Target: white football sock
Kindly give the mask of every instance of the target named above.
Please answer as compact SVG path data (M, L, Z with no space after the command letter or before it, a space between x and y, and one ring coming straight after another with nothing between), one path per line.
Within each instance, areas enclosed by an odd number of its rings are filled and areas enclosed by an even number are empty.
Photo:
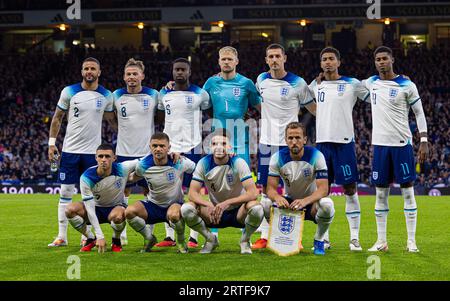
M384 188L380 187L376 187L376 198L375 211L377 226L377 234L378 236L377 241L382 242L387 242L387 218L389 210L388 200L390 187Z
M333 202L330 198L326 197L319 200L317 213L315 217L317 224L317 228L316 233L314 239L322 242L325 238L324 237L334 217L335 210Z
M112 237L115 238L120 238L121 234L125 227L126 223L125 221L119 224L117 224L112 221L110 223L113 230L113 234Z
M198 232L203 236L209 241L211 241L213 237L212 235L213 235L208 229L205 224L205 223L202 218L198 215L197 211L191 204L187 203L184 203L181 208L181 212L182 216L185 221L186 224L192 229Z
M192 229L190 229L190 237L196 240L197 242L198 240L198 235L200 234Z
M401 188L402 193L404 200L404 213L406 221L407 232L408 236L408 240L410 240L415 241L415 237L417 221L417 206L414 194L414 187L410 187L406 188Z
M150 240L152 235L152 233L150 227L147 227L144 219L138 216L133 217L135 218L129 219L127 220L129 225L137 232L141 234L144 238L146 240Z
M175 232L173 228L171 228L169 224L165 222L164 224L165 226L166 237L170 237L174 242L175 240Z
M242 242L247 242L249 241L251 236L256 230L261 223L264 217L264 211L261 205L259 204L258 204L249 209L247 215L245 219L245 229L242 234L241 241Z
M359 240L360 220L360 205L357 192L353 195L349 196L350 195L345 195L346 201L346 214L349 225L350 233L350 240L354 239Z
M268 222L270 218L270 212L272 204L272 201L264 194L263 193L261 199L260 203L263 209L264 217L259 227L259 229L261 233L261 239L266 239L267 241L269 234L269 230L270 226Z
M59 238L67 241L67 236L68 220L65 214L66 207L72 202L72 197L74 193L74 189L75 185L73 184L61 184L59 204L58 205L58 236Z

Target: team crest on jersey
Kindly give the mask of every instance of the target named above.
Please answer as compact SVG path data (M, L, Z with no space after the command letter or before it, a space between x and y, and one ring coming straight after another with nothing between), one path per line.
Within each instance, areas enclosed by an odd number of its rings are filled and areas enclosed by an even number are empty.
M120 189L122 185L122 181L123 180L119 179L114 183L116 184L114 184L117 189Z
M233 184L234 179L233 174L227 174L226 179L227 177L227 182L231 184L232 182Z
M310 169L308 168L307 168L303 170L303 173L304 177L310 177L311 175L312 174Z
M187 96L185 97L185 101L188 105L192 105L193 103L193 97L191 96Z
M144 110L148 110L149 108L149 100L146 98L144 98L142 102L142 105Z
M293 216L284 215L280 214L279 219L278 225L279 229L282 234L287 235L291 233L294 229L295 223L295 217Z
M167 179L169 182L173 182L175 179L175 173L173 172L168 172L167 175Z
M241 94L241 89L239 88L233 88L233 94L235 97L239 97Z
M346 88L346 84L338 84L337 89L339 97L340 95L341 97L344 93Z
M102 99L101 98L97 98L96 101L96 108L101 108L102 106Z
M59 176L61 181L64 181L66 177L66 174L62 172L60 172Z
M395 98L398 94L398 89L390 89L389 92L389 97L391 98Z
M372 174L372 176L373 180L377 180L378 178L378 172L374 171Z
M283 87L282 89L281 87L280 94L282 96L287 96L289 92L289 88L285 87Z

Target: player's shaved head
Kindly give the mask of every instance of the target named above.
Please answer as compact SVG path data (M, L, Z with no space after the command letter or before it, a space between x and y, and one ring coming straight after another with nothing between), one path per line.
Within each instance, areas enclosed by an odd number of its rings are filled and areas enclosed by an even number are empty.
M191 64L188 59L184 58L179 58L175 59L172 63L172 67L173 66L177 63L184 63L188 65L189 69L191 68Z

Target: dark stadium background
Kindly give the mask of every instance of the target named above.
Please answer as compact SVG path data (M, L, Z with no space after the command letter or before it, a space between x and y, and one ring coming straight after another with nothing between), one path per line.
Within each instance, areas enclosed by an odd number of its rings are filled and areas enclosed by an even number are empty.
M381 19L368 20L365 12L371 6L364 1L291 1L275 0L147 1L143 0L121 1L110 0L94 1L81 1L81 19L69 20L67 13L70 6L65 0L51 1L0 0L0 193L26 192L24 188L52 187L57 178L51 173L47 155L48 129L60 92L64 86L81 81L80 71L81 61L88 55L99 59L102 65L101 84L112 91L125 85L122 80L123 65L131 57L143 60L146 67L144 84L159 90L171 77L171 61L178 57L188 57L192 63L192 83L202 85L208 77L217 72L217 50L226 44L238 48L240 63L237 71L255 81L258 74L267 70L264 59L266 45L275 42L283 44L287 50L288 61L286 69L301 76L309 83L319 72L319 52L325 46L332 45L340 50L343 57L340 74L363 79L375 74L371 52L381 44L392 47L395 53L395 72L407 75L417 84L427 118L430 147L430 156L427 163L417 167L418 175L415 187L420 194L449 194L450 133L449 124L450 69L449 65L450 31L450 2L430 1L412 4L408 1L381 1ZM361 191L370 191L371 141L371 127L370 104L358 103L353 110ZM315 141L314 117L302 109L300 119L307 124L310 144ZM115 136L105 123L103 135L105 141L115 143ZM418 137L414 116L411 111L410 121L417 153ZM63 123L57 145L61 150L65 127ZM255 112L249 111L248 118L254 116Z

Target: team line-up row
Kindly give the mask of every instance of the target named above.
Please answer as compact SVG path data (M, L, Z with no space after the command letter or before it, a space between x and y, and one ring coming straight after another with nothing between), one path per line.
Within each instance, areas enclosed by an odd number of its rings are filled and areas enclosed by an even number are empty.
M101 140L101 121L103 115L118 132L116 153L119 163L148 155L148 142L153 134L155 110L164 124L164 131L170 139L170 151L177 155L181 153L198 167L211 172L218 163L212 163L213 154L202 158L198 148L201 144L201 110L212 110L213 129L227 128L231 134L230 149L239 155L230 161L249 164L248 134L236 135L235 129L226 126L227 120L242 120L249 106L253 106L261 112L260 142L258 156L258 182L264 187L260 204L276 202L285 207L292 199L291 206L316 204L318 211L323 198L324 213L318 216L332 218L332 201L327 198L328 184L334 181L344 186L346 198L346 211L350 228L350 250L362 250L359 241L360 210L356 188L357 172L352 112L357 99L370 100L372 113L374 156L372 162L372 181L377 187L375 210L377 224L378 240L370 250L387 250L386 227L388 204L389 184L394 180L401 185L405 201L408 236L407 249L416 253L415 232L417 211L413 187L415 176L412 136L408 122L409 107L414 111L421 138L418 161L423 163L428 153L426 120L415 84L406 77L395 74L393 70L394 59L391 49L381 46L374 51L374 60L379 74L361 82L356 79L339 75L340 52L331 47L324 48L320 55L323 73L308 86L302 78L283 69L287 58L281 45L273 44L266 48L266 61L270 69L259 76L255 84L235 71L239 61L236 49L226 46L219 51L220 73L208 79L202 89L189 83L191 69L188 59L178 59L173 62L173 82L159 92L142 86L145 68L142 62L130 59L123 70L126 87L111 93L99 85L100 63L94 58L85 59L82 68L83 82L63 89L50 129L49 159L53 161L58 151L55 144L63 117L67 114L68 122L60 163L61 196L58 211L59 235L49 246L67 246L67 226L66 209L72 200L73 187L84 170L96 164L94 155ZM302 160L293 160L287 134L288 125L297 122L300 106L304 106L316 116L316 148L302 147L308 156ZM289 176L318 177L323 176L321 170L326 170L327 185L324 197L313 198L312 186L294 185ZM286 203L277 201L278 197L270 193L270 181L280 175L287 191ZM268 224L262 219L261 238L253 244L252 248L264 248L267 242ZM328 230L317 236L317 251L329 245ZM211 202L199 208L219 208L229 198L222 196L214 201L210 196ZM234 164L230 163L230 173L221 173L225 180L241 179ZM166 230L167 236L162 245L175 244L174 233L168 224ZM184 186L191 187L198 182L194 174L193 182L189 176L183 177ZM215 244L207 232L199 232L207 237L206 250L212 250ZM286 170L271 174L272 162L280 168L286 166ZM318 158L323 158L324 169L314 170ZM191 231L190 243L196 244L198 232ZM306 130L300 126L301 138L306 143ZM245 239L241 243L241 250L250 248ZM148 203L152 206L154 193L148 193ZM219 213L222 209L210 209L211 216ZM254 206L241 211L257 212ZM125 188L125 204L130 190ZM183 218L189 226L189 217ZM147 180L150 191L152 183ZM178 214L183 215L183 206ZM122 242L127 239L123 233ZM248 222L254 226L258 222ZM209 166L206 158L210 158Z

